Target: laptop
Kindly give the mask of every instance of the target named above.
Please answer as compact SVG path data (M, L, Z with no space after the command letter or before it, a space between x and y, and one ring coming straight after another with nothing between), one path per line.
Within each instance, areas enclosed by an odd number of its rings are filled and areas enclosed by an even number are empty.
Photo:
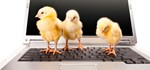
M136 49L136 45L137 41L134 23L132 14L132 10L131 5L129 0L29 0L28 2L27 0L25 29L23 45L22 47L24 47L21 52L16 55L11 61L4 66L1 70L146 70L150 69L150 58ZM85 49L81 50L76 49L78 42L77 40L69 40L69 47L72 48L68 51L63 51L62 49L65 45L65 38L61 37L58 42L58 50L62 52L62 54L58 54L52 55L52 53L45 54L45 53L39 51L48 47L45 45L47 44L42 38L40 35L38 30L36 26L36 22L40 19L35 18L35 16L40 8L44 7L45 6L49 6L53 7L57 11L58 17L62 22L65 18L67 10L73 9L77 10L79 12L80 18L83 24L83 36L81 41L82 41L84 48ZM96 25L99 18L101 18L102 17L107 17L111 19L116 22L118 22L123 34L123 37L118 44L116 50L117 56L113 57L109 56L101 50L104 48L108 47L108 46L104 40L96 36ZM52 49L54 49L54 44L53 42L50 44Z

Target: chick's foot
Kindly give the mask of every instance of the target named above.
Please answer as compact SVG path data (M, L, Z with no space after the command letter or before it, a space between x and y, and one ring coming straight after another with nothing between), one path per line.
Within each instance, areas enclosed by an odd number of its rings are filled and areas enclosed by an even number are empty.
M116 56L117 55L114 49L111 50L113 51L111 51L106 55L111 55Z
M82 45L78 45L77 49L83 50L83 46Z
M54 56L55 53L61 54L61 52L56 49L52 51Z
M50 48L46 48L48 49L41 50L40 52L45 52L46 55L48 52L52 52L54 51Z
M112 48L108 47L108 48L103 49L103 52L108 53L112 51Z
M69 51L69 47L67 45L61 50L65 51Z

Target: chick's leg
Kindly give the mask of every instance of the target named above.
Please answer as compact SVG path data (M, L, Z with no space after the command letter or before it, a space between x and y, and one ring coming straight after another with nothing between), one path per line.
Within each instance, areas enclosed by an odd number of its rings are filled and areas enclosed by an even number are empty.
M66 44L64 48L63 49L64 51L68 51L69 49L68 43L68 39L66 39Z
M53 51L53 55L56 53L60 54L62 53L58 51L57 48L57 42L55 42L55 49Z
M115 44L114 47L111 52L108 53L108 55L112 55L116 56L116 50L115 52L116 46Z
M80 39L78 39L79 43L77 48L83 50L83 47L81 42Z
M46 55L48 52L52 52L53 50L52 51L49 45L49 41L48 43L48 45L47 49L41 50L41 52L45 52Z
M111 45L109 45L109 47L103 50L103 52L108 53L112 51Z

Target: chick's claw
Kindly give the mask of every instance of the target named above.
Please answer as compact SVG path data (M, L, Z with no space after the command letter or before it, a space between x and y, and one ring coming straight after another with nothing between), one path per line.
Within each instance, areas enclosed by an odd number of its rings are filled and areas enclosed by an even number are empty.
M61 52L56 49L54 50L53 51L53 55L56 53L61 54Z
M82 45L78 45L77 49L83 50L83 46Z
M104 51L102 52L108 53L112 51L112 48L107 48L102 50Z
M114 49L112 51L108 52L107 56L108 55L112 55L116 56L117 55Z
M66 46L61 50L65 51L69 51L69 47L67 46Z
M49 48L46 49L39 51L41 52L45 52L46 55L49 51L50 52L54 51Z

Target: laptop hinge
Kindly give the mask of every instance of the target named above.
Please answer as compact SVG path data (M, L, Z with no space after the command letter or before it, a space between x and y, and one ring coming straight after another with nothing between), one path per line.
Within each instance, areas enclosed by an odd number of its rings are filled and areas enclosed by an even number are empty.
M23 43L25 45L29 45L30 43L30 39L25 39Z
M41 41L45 41L42 39L25 39L23 43L24 45L28 45L32 42Z
M122 40L118 43L121 44L123 44L130 45L130 41L128 40Z
M23 43L25 45L29 45L30 43L30 41L44 41L41 39L25 39ZM128 40L122 40L118 43L120 44L123 44L130 45L130 41Z
M30 39L30 41L45 41L42 39Z

